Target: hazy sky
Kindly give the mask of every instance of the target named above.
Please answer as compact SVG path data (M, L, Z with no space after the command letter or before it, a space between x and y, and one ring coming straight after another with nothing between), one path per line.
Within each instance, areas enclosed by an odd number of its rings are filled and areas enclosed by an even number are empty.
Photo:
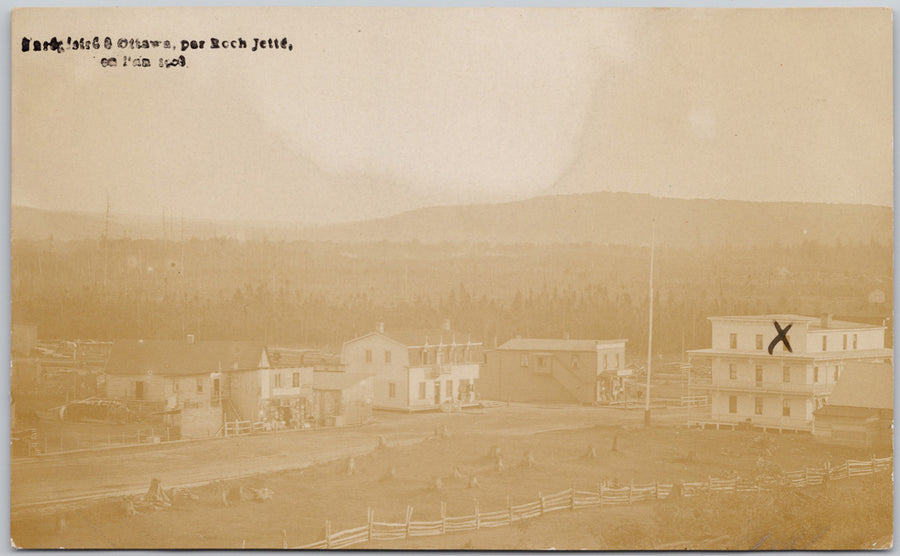
M176 9L139 10L19 11L13 17L13 203L52 209L101 211L108 195L114 212L213 218L266 219L319 222L376 217L431 204L499 201L560 192L615 190L684 197L892 204L892 106L891 15L888 9L773 10L601 9L390 9L281 8L248 10ZM146 55L152 60L181 52L122 50L21 53L22 36L49 38L53 36L208 40L206 49L184 52L188 68L100 68L101 56ZM209 37L288 37L292 51L208 50Z

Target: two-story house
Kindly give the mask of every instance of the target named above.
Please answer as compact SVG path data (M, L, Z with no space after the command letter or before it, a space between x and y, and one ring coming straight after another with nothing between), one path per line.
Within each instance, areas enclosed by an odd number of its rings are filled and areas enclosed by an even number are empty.
M480 394L487 399L533 402L561 402L578 403L613 402L622 399L625 393L625 382L632 372L625 365L625 350L627 339L603 340L513 338L485 355L485 362L478 384Z
M482 344L469 336L452 330L446 321L443 328L434 329L385 331L383 323L377 323L375 331L345 342L341 354L341 368L348 373L374 374L374 408L412 411L438 408L446 404L466 405L475 403L475 381L478 377L482 355Z
M839 378L845 361L886 361L892 359L892 350L885 347L883 326L834 320L828 316L820 318L789 314L769 314L765 315L709 317L712 324L712 348L688 351L692 363L708 364L711 369L711 383L708 387L712 404L710 420L702 423L733 425L746 422L753 426L783 430L812 431L813 411L824 404ZM769 344L780 336L775 322L782 331L790 325L784 336L791 348L790 352L784 342L780 340L769 355Z

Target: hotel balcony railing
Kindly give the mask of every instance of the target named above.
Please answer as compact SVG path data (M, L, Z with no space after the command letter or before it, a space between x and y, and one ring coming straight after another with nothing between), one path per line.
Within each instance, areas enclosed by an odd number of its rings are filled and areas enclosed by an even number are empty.
M835 384L819 383L814 384L791 382L765 382L759 383L752 381L742 381L714 380L710 383L702 384L693 384L697 389L731 391L740 391L764 393L822 394L829 393L833 388Z

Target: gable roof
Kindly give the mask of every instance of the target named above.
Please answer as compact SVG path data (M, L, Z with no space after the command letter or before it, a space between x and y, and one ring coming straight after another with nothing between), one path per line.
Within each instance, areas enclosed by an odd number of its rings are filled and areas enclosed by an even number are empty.
M173 340L123 340L114 342L106 368L107 374L120 375L134 375L157 374L169 376L203 374L219 371L243 370L260 368L261 362L265 363L265 347L262 342L242 341L197 341L193 343Z
M481 342L466 334L451 330L436 328L434 329L421 329L393 330L385 332L373 331L344 342L345 345L373 336L380 336L404 347L420 347L425 345L434 346L441 344L446 345L454 342L463 345L468 342L474 345L481 345Z
M408 347L415 347L427 345L449 344L451 343L462 344L469 342L475 344L480 343L468 334L462 333L457 331L440 328L433 328L429 329L420 329L388 330L383 334L390 338Z
M497 348L502 350L539 351L596 352L598 346L616 344L628 342L624 339L605 340L553 339L515 338L506 342Z
M829 398L828 405L833 406L854 407L880 409L893 409L893 366L889 363L878 363L846 362Z

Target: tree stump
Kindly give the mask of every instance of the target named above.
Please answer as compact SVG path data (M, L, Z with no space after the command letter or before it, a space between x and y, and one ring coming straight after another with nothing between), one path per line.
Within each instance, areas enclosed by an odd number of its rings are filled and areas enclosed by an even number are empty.
M496 459L495 469L499 472L502 472L504 468L502 456L498 455Z
M500 447L495 445L491 447L490 452L490 457L495 458L501 456L501 451Z
M387 444L386 440L384 436L380 436L377 438L377 442L376 449L382 449L387 448Z
M534 467L535 463L535 459L532 451L528 450L525 455L522 462L522 466L530 468Z
M472 475L469 480L468 485L469 488L480 488L480 484L476 476Z
M590 446L586 456L589 459L596 459L597 457L597 452L595 447L594 446Z
M353 457L351 456L348 460L346 467L346 474L349 475L353 475L355 471L355 461Z
M171 505L171 501L168 496L162 488L159 480L154 477L151 481L150 486L145 496L145 501L152 506L161 506L163 507Z
M453 476L456 479L461 479L463 476L460 469L458 465L454 467Z
M384 480L392 480L396 478L396 470L394 466L390 466L387 471L386 476L385 474Z
M441 490L443 487L443 482L441 478L437 477L434 482L434 488L437 490Z

